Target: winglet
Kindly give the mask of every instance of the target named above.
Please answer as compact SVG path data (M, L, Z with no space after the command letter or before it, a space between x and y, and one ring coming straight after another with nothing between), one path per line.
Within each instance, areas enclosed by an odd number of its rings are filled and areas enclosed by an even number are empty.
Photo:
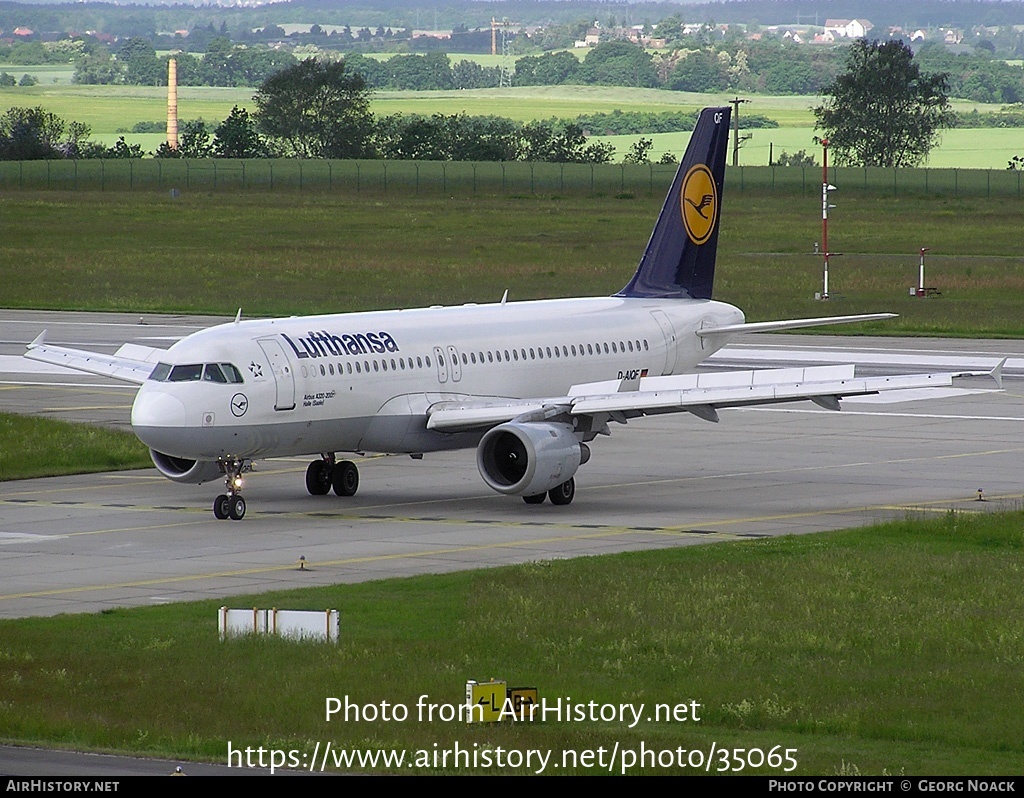
M712 295L729 130L730 107L706 108L701 112L646 249L630 282L616 296L638 297L710 299Z
M242 310L240 306L235 317L234 322L235 324L239 324L241 320Z
M31 350L40 346L45 343L45 336L47 335L47 331L45 328L32 342L27 345L27 349Z
M995 381L998 388L1002 390L1002 371L1008 359L1004 357L989 373L989 376Z

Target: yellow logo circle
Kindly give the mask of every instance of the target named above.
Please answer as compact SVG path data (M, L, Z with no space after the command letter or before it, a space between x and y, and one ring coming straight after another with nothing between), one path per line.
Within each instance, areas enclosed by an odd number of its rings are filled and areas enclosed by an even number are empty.
M680 195L681 215L687 233L692 242L700 246L707 241L713 232L717 215L718 203L717 191L713 177L707 166L703 164L697 164L688 171L683 181Z

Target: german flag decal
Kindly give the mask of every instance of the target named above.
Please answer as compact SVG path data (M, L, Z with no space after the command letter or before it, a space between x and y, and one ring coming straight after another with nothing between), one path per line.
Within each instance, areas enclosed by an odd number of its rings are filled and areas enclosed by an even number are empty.
M680 195L681 215L688 236L694 244L702 245L710 238L716 222L718 206L718 194L711 171L705 164L696 164L687 173L683 181Z

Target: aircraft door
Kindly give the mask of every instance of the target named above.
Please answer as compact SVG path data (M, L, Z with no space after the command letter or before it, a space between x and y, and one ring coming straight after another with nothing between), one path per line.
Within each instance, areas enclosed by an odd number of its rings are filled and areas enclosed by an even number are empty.
M437 372L439 383L446 383L448 380L448 369L446 363L446 356L441 347L435 347L433 349L437 368Z
M295 385L294 374L287 356L279 342L273 338L257 339L257 342L269 361L276 387L276 396L274 409L279 411L292 410L296 407L295 396Z
M450 360L450 371L453 382L459 382L461 379L462 373L459 353L456 347L449 345L447 348Z
M661 329L665 341L666 355L666 360L662 372L663 376L673 374L677 357L677 344L675 331L671 321L663 311L658 310L654 310L650 313Z

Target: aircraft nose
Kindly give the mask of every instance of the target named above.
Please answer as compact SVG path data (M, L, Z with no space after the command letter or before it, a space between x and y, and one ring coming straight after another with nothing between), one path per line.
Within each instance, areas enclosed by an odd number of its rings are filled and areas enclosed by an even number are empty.
M131 419L134 428L161 427L176 427L180 428L186 426L186 412L185 407L181 400L163 391L144 388L137 395L133 405Z

